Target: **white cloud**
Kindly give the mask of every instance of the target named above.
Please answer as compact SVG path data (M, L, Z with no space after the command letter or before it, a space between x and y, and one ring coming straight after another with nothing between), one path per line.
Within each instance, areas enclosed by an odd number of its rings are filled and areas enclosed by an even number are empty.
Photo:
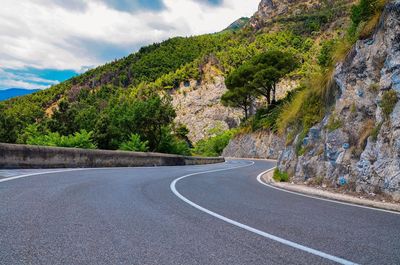
M9 70L4 70L0 68L0 90L8 88L14 88L37 89L44 89L50 86L50 85L54 85L59 83L59 81L42 78L34 74L21 72L16 73Z
M219 6L205 4L198 0L164 0L165 9L158 11L143 10L132 13L119 11L111 8L102 1L78 0L71 1L71 5L59 5L65 1L55 0L27 0L23 1L7 0L2 0L0 12L0 68L23 68L27 67L61 69L73 69L78 71L88 66L101 64L108 60L125 55L143 45L162 40L175 36L184 36L215 32L224 28L239 17L252 15L255 11L259 0L226 0Z

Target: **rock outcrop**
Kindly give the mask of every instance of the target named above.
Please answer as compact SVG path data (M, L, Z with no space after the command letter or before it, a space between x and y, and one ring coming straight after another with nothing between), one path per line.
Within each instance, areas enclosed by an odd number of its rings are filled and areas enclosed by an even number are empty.
M279 168L293 176L294 181L303 182L313 178L323 178L329 184L333 186L345 186L358 192L377 193L382 193L390 195L396 200L400 200L400 101L395 107L389 117L385 117L381 106L382 96L390 90L395 91L400 97L400 0L387 4L377 29L372 38L358 41L343 63L336 66L334 79L339 91L339 96L331 112L318 124L311 129L306 137L302 139L298 136L292 145L286 147L279 158ZM334 122L336 126L329 126Z
M238 135L233 139L231 140L228 145L224 150L223 155L224 157L251 158L276 159L279 157L284 147L285 143L283 139L267 131L260 131L255 133Z
M262 0L259 5L258 10L253 16L250 20L250 26L256 29L260 29L264 27L267 23L276 18L282 15L288 16L291 15L297 15L303 13L308 9L317 9L320 5L321 1L317 0L310 0L306 1L302 0Z
M222 130L227 130L238 126L243 116L242 110L223 106L221 102L221 97L227 90L224 77L219 73L218 69L209 63L203 68L204 75L201 81L193 80L189 82L182 83L181 86L172 93L172 103L176 111L177 116L174 123L186 125L189 130L188 138L191 142L195 143L200 140L208 137L212 135L211 130L217 127Z

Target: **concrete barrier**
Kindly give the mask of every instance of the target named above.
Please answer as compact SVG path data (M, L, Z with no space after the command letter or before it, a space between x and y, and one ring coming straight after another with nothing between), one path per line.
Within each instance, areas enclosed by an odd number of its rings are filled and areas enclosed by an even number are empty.
M173 166L211 164L224 162L226 160L222 157L214 158L192 157L155 153L148 153L101 150L92 150L72 148L66 148L5 144L0 143L0 169L31 168L77 168L116 167L129 167L152 166Z

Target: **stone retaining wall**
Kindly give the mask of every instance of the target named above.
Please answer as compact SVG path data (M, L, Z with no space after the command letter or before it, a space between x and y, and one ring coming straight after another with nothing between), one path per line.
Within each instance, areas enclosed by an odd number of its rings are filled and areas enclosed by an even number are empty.
M92 150L71 148L46 147L25 145L3 144L0 143L0 168L6 169L25 168L77 168L116 167L128 167L151 166L170 166L193 165L220 163L225 161L223 157L217 158L187 157L182 156L156 153L147 153L101 150Z

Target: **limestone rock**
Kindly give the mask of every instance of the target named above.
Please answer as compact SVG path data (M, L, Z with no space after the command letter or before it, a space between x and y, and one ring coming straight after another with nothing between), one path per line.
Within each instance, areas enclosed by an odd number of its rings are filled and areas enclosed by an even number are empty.
M295 181L302 181L306 178L323 177L336 183L343 181L348 183L349 187L361 192L390 194L395 200L400 200L400 102L398 102L388 120L384 119L379 103L383 94L387 90L397 90L400 98L400 0L387 4L378 27L372 38L358 41L343 63L337 65L334 75L334 79L339 91L332 113L328 114L323 121L311 129L305 139L297 139L294 144L285 148L279 158L278 165L280 169L293 174ZM327 121L331 118L340 119L341 127L331 132L326 127ZM293 146L299 143L308 151L298 158ZM375 140L371 135L374 130L379 130ZM323 155L321 155L321 145L323 149Z
M232 139L228 145L224 150L222 155L226 157L237 157L241 158L245 157L250 158L254 158L277 159L283 149L284 143L283 139L267 131L261 131L255 133L249 134L245 134L239 135Z

